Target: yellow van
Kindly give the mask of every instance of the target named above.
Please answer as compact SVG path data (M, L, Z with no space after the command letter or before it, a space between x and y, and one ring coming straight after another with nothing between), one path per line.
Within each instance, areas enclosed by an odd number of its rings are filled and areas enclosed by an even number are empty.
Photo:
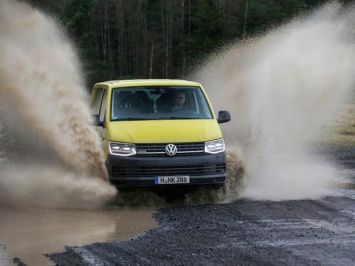
M210 102L200 83L182 80L150 80L128 80L108 81L95 84L92 91L90 105L95 124L101 137L110 182L119 187L144 186L195 185L223 185L226 178L226 165L225 144L218 124L230 121L230 115L228 111L220 111L217 119Z

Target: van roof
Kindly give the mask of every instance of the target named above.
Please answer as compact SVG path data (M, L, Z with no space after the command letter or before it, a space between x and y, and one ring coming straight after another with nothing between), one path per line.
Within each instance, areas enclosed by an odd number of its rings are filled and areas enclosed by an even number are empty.
M107 85L111 87L124 87L128 85L129 86L147 86L145 85L152 86L169 86L173 85L182 86L200 86L200 84L196 82L184 80L174 79L133 79L131 80L114 80L102 82L95 84L96 85L102 84L103 85Z

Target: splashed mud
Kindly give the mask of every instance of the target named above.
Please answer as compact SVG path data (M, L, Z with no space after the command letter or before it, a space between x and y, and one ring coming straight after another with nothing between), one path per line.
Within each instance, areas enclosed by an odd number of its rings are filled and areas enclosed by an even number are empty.
M233 118L231 122L221 125L230 150L227 157L228 181L224 187L217 189L198 188L179 197L184 204L228 201L240 196L261 199L281 200L286 199L315 198L322 196L322 190L337 173L333 166L308 152L308 145L318 138L323 125L337 115L334 107L342 103L354 87L355 58L354 37L354 7L345 9L335 1L307 17L298 18L266 35L226 47L206 60L189 78L202 83L207 90L216 109L230 109ZM113 201L121 205L135 206L144 203L150 206L164 206L171 199L152 192L119 194L115 199L117 190L109 185L98 136L90 124L90 113L87 107L87 96L83 87L83 79L75 50L55 20L24 4L13 1L1 1L0 6L0 53L2 60L0 71L0 202L16 206L93 207Z
M99 140L95 131L90 125L91 120L81 71L75 50L55 20L32 8L25 4L13 1L0 1L0 54L2 61L0 68L0 159L0 199L2 203L11 204L43 206L70 207L74 206L99 205L114 197L116 190L107 183L107 176ZM49 196L47 201L44 196Z
M163 194L140 190L116 194L116 190L106 182L107 175L97 134L90 126L90 114L87 108L87 96L83 88L83 80L75 50L56 22L56 21L37 10L15 1L2 2L0 14L3 22L0 27L0 53L4 62L0 67L0 140L1 144L0 159L0 203L18 207L43 207L64 208L98 207L108 202L113 202L117 205L134 207L138 206L157 207L179 204L191 204L223 201L236 191L234 178L229 180L226 187L218 189L196 188L186 191L176 191L172 197ZM230 169L236 170L234 161L229 160Z
M228 151L227 154L227 173L228 177L224 186L219 187L207 186L203 187L199 186L185 187L187 186L171 187L157 190L147 189L137 189L130 191L120 191L120 192L115 201L115 205L130 207L163 207L183 205L189 205L208 204L229 202L237 198L245 186L244 165L236 153Z
M230 109L233 121L221 126L228 144L239 154L245 166L245 177L246 187L241 196L259 199L279 200L290 199L318 198L322 195L321 188L327 187L336 172L330 163L325 162L308 152L310 144L319 138L323 125L337 116L336 106L341 105L355 87L354 72L355 74L354 21L355 8L348 6L344 9L338 2L332 2L313 14L303 18L298 18L264 36L226 47L206 60L190 77L202 83L207 90L216 110Z

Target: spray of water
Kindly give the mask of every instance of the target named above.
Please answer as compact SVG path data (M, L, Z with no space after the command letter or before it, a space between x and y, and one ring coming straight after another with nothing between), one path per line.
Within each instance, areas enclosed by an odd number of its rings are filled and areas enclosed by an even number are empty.
M0 107L1 111L0 120L0 203L35 206L72 207L100 205L114 197L116 190L108 184L106 171L101 152L100 142L95 131L90 125L90 113L87 107L87 97L83 88L84 83L75 50L54 20L25 4L10 0L0 2Z
M287 199L316 198L323 195L323 188L337 172L331 165L306 152L305 147L317 137L321 126L333 115L333 107L340 103L354 86L355 50L352 43L354 8L344 9L335 1L309 17L296 20L259 38L232 45L208 59L190 78L201 82L206 87L216 109L229 109L234 117L231 122L222 126L230 150L227 157L229 179L225 187L211 192L203 188L185 196L184 203L193 204L220 201L240 195L241 189L245 187L242 196L258 199L282 200ZM16 1L10 0L0 2L0 53L2 60L0 68L0 203L21 206L68 207L99 206L115 197L116 190L106 182L106 172L97 135L90 126L90 117L80 69L75 51L55 21L42 13ZM149 193L144 198L150 198L153 205L165 205L164 199ZM119 200L124 203L138 198L138 194L121 194Z
M241 43L231 45L207 59L190 77L204 84L216 109L222 110L228 108L232 115L232 121L222 126L229 147L240 156L245 165L245 176L246 188L241 195L249 198L275 200L314 198L321 197L330 180L336 175L335 168L308 152L310 143L318 138L322 125L334 115L334 107L341 103L355 86L355 72L354 21L355 8L348 7L344 9L339 3L333 2L305 18L298 18L286 25L272 31L264 36ZM234 167L230 162L229 167Z

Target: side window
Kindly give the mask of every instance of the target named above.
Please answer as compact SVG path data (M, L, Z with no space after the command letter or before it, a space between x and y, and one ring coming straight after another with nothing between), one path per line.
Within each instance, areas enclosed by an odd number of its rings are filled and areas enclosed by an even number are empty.
M99 117L100 121L104 121L106 109L107 97L107 90L105 90L107 89L103 90L103 95L101 104L99 112Z
M102 100L103 92L104 90L101 88L96 88L95 94L93 102L91 109L91 114L99 114L101 104Z

